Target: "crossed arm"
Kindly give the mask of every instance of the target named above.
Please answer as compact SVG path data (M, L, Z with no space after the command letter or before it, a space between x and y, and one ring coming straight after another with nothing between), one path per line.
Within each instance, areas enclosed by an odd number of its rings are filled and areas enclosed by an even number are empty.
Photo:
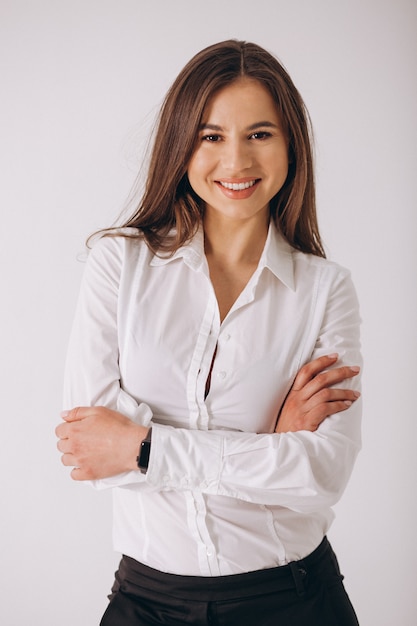
M57 446L62 455L62 464L75 468L71 472L72 479L80 481L106 478L131 470L138 470L136 459L140 444L148 432L148 428L137 424L119 412L103 407L76 407L61 414L64 421L56 429L56 434L59 440ZM298 373L277 418L275 433L283 433L303 431L315 432L323 421L335 414L346 410L359 398L359 392L337 386L342 382L354 377L360 372L356 365L331 368L337 363L338 354L330 354L313 360L302 367Z

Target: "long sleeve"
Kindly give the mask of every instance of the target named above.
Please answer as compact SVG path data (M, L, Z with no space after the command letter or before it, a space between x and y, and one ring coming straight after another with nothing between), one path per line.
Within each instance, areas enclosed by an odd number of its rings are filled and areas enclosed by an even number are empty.
M64 383L64 408L71 408L75 405L93 406L101 405L116 409L120 386L120 375L118 364L119 357L117 323L118 293L121 269L120 256L116 253L117 247L99 243L89 254L84 272L67 353Z
M79 295L67 353L64 383L63 405L66 410L78 406L104 406L119 411L137 423L146 426L150 424L152 414L148 405L138 402L122 388L120 383L118 318L119 314L119 292L122 268L124 239L120 237L101 239L91 251L86 263ZM110 487L133 482L144 482L143 476L139 471L124 473L104 480L92 481L92 484L98 488Z

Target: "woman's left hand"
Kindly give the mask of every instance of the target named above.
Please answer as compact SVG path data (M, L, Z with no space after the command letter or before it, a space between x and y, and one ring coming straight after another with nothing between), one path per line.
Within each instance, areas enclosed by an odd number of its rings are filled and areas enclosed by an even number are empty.
M104 407L78 407L69 411L65 411L60 415L65 421L56 428L55 432L59 440L57 444L58 450L63 453L61 459L64 466L74 466L71 475L74 480L92 480L109 477L130 470L138 470L136 461L141 443L148 433L148 428L136 424L124 415Z
M317 358L303 366L298 373L283 405L276 425L275 432L281 433L305 430L315 432L323 421L336 413L347 410L359 397L360 393L352 389L340 388L334 388L334 386L358 375L360 370L359 366L343 366L333 369L327 369L335 364L338 358L337 353Z

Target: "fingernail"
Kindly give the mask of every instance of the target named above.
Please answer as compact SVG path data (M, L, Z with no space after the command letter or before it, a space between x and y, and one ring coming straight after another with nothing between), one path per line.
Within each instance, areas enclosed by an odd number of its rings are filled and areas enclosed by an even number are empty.
M352 401L347 400L343 402L345 403L344 404L349 407L352 405Z
M349 369L355 373L358 373L360 371L360 367L358 366L353 366Z
M358 391L354 391L353 393L355 397L355 398L359 398L361 395L362 394Z
M60 416L63 418L68 417L69 413L69 411L67 410L63 410L62 412L61 410Z
M337 354L339 353L331 353L333 354L329 354L328 357L328 358L333 359L337 359L339 355Z

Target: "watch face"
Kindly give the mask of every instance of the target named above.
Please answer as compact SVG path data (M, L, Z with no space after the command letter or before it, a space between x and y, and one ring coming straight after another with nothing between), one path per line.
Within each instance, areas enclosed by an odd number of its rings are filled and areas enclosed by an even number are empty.
M151 442L151 428L146 438L146 439L142 441L140 448L139 456L137 458L137 462L138 466L142 473L146 473L148 467L150 454Z

